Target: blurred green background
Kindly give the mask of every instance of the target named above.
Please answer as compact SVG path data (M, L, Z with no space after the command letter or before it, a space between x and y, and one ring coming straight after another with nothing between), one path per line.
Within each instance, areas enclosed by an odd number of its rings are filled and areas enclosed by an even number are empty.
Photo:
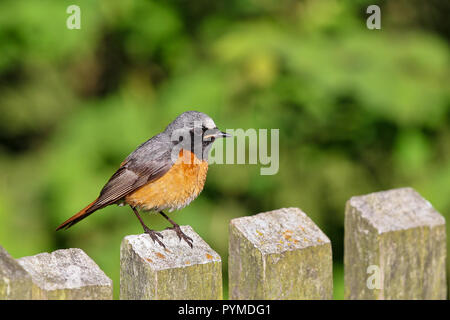
M334 260L335 299L343 299L343 226L345 202L352 196L398 187L412 186L449 219L450 215L450 126L448 1L286 1L264 0L196 1L177 0L161 1L25 1L1 0L0 9L0 244L16 258L68 247L81 247L114 280L116 299L119 287L119 246L124 235L142 233L141 226L129 208L107 207L67 231L54 232L59 224L92 201L123 159L141 143L162 130L181 112L194 109L208 113L221 128L280 128L280 170L275 176L260 176L260 165L211 165L203 194L188 207L170 216L180 224L189 224L222 256L226 290L228 223L232 218L294 205L306 212L332 240ZM366 6L377 3L381 8L382 30L366 29ZM75 3L81 7L81 30L66 29L66 7ZM161 216L145 215L145 222L158 230L168 225Z

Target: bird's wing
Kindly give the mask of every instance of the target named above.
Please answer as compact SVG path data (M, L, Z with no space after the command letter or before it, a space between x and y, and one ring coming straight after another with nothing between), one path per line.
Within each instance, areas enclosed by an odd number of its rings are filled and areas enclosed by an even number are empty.
M97 200L89 211L94 211L116 202L122 199L127 195L148 183L156 180L163 176L172 166L170 149L165 141L160 141L151 139L137 148L122 164L121 166L109 180L103 188Z

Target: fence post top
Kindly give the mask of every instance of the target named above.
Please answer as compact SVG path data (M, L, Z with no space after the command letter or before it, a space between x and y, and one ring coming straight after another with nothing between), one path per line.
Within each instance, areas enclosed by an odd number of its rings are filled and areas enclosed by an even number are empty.
M17 261L31 276L35 284L42 289L48 291L62 289L75 289L87 286L112 286L112 282L93 260L82 250L78 248L71 248L57 250L51 253L44 252L33 256L29 256L17 259Z
M263 253L268 254L277 253L330 243L328 238L303 211L298 208L291 207L261 213L251 216L237 218L230 220L230 225L239 230L257 248Z
M349 199L347 203L347 207L357 210L361 215L365 219L381 233L386 232L426 226L432 227L445 224L445 220L443 216L433 208L433 206L416 191L413 188L407 187L372 193L365 195L355 196ZM352 210L346 210L347 214Z
M23 278L21 277L29 278L31 279L27 273L17 261L0 245L0 277L2 276L6 277Z
M129 246L142 260L147 262L151 269L155 271L184 267L196 264L203 264L213 262L221 262L221 257L189 226L180 226L182 230L185 234L193 239L193 249L185 242L180 240L173 230L160 231L164 238L162 240L166 247L165 249L157 243L154 243L152 239L145 233L136 235L129 235L125 237L122 242L122 247Z

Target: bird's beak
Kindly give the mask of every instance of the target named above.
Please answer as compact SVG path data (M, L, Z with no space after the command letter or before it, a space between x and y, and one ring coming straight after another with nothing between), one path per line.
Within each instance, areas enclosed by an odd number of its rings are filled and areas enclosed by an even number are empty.
M216 128L217 129L209 130L211 132L205 132L207 133L203 136L203 140L208 140L212 138L225 138L230 137L233 135L221 131Z
M222 132L220 131L219 137L224 138L232 137L232 135L225 132Z

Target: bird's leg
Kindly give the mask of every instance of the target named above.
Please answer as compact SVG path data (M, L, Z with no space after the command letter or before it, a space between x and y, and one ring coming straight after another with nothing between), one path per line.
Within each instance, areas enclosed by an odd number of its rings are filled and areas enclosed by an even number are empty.
M135 214L136 216L139 220L144 230L144 232L148 234L154 242L156 242L162 246L164 248L166 248L164 244L158 239L158 237L163 238L163 235L160 233L148 228L144 223L137 210L135 207L130 206Z
M168 227L165 229L173 230L175 231L177 235L180 240L180 242L182 238L192 249L193 247L193 239L183 233L179 225L177 224L164 213L165 212L160 211L158 212L174 226L172 227Z

